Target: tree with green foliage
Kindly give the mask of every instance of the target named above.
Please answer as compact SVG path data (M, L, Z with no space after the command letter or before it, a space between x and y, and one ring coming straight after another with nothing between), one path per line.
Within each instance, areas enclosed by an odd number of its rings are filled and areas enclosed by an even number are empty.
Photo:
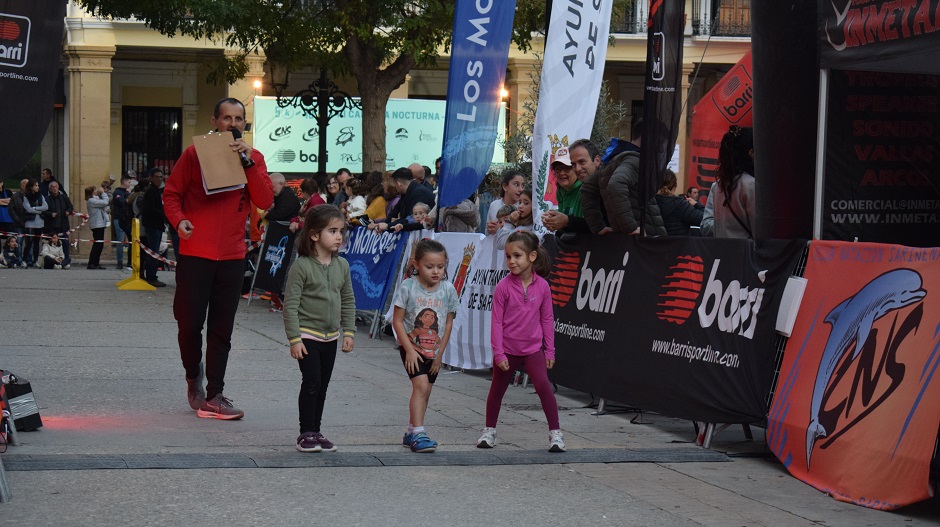
M116 18L135 18L167 36L181 35L217 41L241 53L217 61L212 76L217 81L233 82L247 75L247 56L263 51L267 57L296 71L302 68L325 68L337 76L349 74L356 78L363 116L363 171L385 170L386 148L385 109L391 93L402 84L412 69L434 67L441 53L451 45L455 0L78 0L80 5L96 16ZM528 50L534 33L544 28L545 0L518 0L513 41L523 51Z

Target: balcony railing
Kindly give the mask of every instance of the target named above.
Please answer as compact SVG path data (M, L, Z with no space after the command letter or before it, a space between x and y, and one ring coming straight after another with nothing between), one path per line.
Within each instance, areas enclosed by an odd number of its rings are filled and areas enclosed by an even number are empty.
M694 36L751 37L750 0L693 0L693 16L692 27Z
M612 8L611 17L611 25L610 32L613 34L617 33L622 34L635 34L646 35L647 31L648 7L648 2L640 0L636 0L632 2L615 2Z

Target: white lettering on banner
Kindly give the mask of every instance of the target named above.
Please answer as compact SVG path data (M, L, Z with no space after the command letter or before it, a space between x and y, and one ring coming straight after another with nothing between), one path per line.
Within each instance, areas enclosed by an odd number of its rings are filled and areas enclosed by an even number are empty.
M398 241L401 237L401 234L391 234L387 233L377 234L375 231L363 230L356 236L348 250L349 254L379 254L383 252L393 252Z
M477 29L476 33L468 37L468 40L482 47L486 47L487 43L481 37L487 34L488 32L484 26L490 22L490 19L488 18L472 19L469 22Z
M465 113L457 112L456 116L457 120L475 122L477 108L474 104L477 100L481 92L479 84L473 77L481 78L484 70L482 61L470 61L467 66L467 76L471 78L465 83L463 91L464 102L471 105L469 113ZM485 48L488 42L483 38L488 32L485 26L491 22L489 17L477 18L468 21L476 28L476 33L469 36L467 40L477 45ZM475 4L476 10L481 15L489 12L492 7L492 0L488 0L483 6L481 0L477 0Z
M726 288L721 281L715 278L721 260L716 258L708 279L698 312L701 327L708 328L717 320L719 330L729 333L736 333L752 340L756 327L756 322L765 290L761 288L755 288L741 287L740 281L732 280Z
M587 251L581 270L577 290L576 306L580 310L587 305L591 311L608 313L612 314L616 311L617 303L622 286L623 277L625 273L624 269L611 271L605 269L593 270L588 268L591 252ZM624 268L629 258L629 252L625 252L623 259Z
M0 58L7 59L15 60L17 61L22 60L22 43L15 46L8 46L0 45Z

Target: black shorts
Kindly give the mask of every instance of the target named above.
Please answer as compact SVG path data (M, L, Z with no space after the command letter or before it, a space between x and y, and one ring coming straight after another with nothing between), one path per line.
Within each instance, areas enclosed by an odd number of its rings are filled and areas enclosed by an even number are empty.
M438 375L437 373L431 374L430 371L433 359L429 359L419 354L419 358L417 371L414 373L408 373L406 363L406 353L403 347L399 346L398 348L402 362L406 367L406 372L410 379L423 375L427 375L429 384L434 384Z

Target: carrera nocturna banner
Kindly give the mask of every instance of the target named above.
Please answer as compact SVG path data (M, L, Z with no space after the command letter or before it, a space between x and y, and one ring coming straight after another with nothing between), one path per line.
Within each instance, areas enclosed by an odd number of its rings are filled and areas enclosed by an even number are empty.
M0 178L5 178L19 171L34 154L46 132L53 110L55 88L62 50L64 20L67 2L46 0L24 1L0 0L0 115L5 117L0 152Z
M587 238L570 245L546 235L545 245L554 262L549 280L553 292L557 362L550 374L554 382L602 397L680 418L721 423L750 423L765 419L774 366L774 327L782 290L804 246L804 241L768 241L759 252L750 240L679 237L645 238L617 234Z
M898 245L813 241L806 269L807 288L793 332L786 346L771 411L768 418L767 444L792 475L837 499L872 508L892 510L933 496L929 476L940 420L940 382L936 375L940 359L940 248L913 248Z

